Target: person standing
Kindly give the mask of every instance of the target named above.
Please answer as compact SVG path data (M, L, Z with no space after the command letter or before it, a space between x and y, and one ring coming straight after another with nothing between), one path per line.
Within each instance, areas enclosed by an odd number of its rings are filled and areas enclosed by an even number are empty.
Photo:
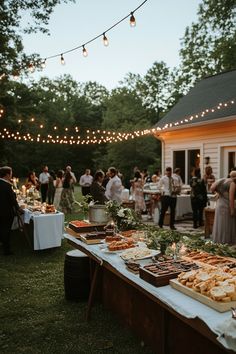
M116 168L114 167L110 167L108 170L108 172L110 179L106 186L106 188L105 195L108 200L112 200L115 201L120 204L122 203L121 192L122 194L122 183L120 178L118 177Z
M192 176L190 180L191 194L190 194L192 210L193 210L193 228L198 228L199 226L203 226L203 211L207 204L207 191L204 179L201 178L200 168L194 168L192 172Z
M63 188L63 180L62 180L64 173L64 171L60 170L57 173L56 180L54 181L55 183L55 188L54 205L57 210L60 204L61 196Z
M42 203L46 202L47 197L48 187L50 175L48 172L48 166L45 165L43 168L43 171L40 173L39 178L40 187Z
M61 209L64 214L72 213L73 205L75 201L74 199L73 188L73 178L71 175L70 171L67 170L63 178L63 187L61 195L61 197L59 205L60 211Z
M19 206L16 199L16 195L13 191L11 181L12 175L12 171L11 167L6 166L0 168L0 239L3 244L3 251L4 255L11 255L12 253L10 246L10 235L12 223L17 211L20 210Z
M108 200L105 195L105 189L102 185L103 180L105 175L103 171L101 170L99 170L95 172L94 178L90 190L91 195L95 203L103 205Z
M159 227L161 228L163 227L164 219L167 210L170 208L170 229L174 230L176 229L174 225L175 223L175 213L177 197L175 181L173 177L172 176L172 169L171 167L167 167L165 171L165 175L161 178L159 183L160 187L163 191L163 195L161 197L161 209L159 223Z
M236 171L230 171L230 177L221 179L213 183L211 187L211 192L218 192L218 199L216 203L214 223L213 225L212 238L214 242L219 243L232 245L236 245L236 221L235 208L236 184Z
M133 183L133 196L135 203L135 212L139 214L140 216L142 213L142 212L146 211L146 206L144 198L143 189L143 181L141 173L138 171L136 171L134 176Z
M80 177L80 179L79 183L81 187L82 195L85 196L90 194L90 188L93 181L93 176L92 178L90 169L86 169L84 174Z

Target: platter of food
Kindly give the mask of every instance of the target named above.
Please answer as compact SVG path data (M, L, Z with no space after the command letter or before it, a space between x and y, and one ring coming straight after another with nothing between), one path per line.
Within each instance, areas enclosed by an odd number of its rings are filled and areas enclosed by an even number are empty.
M201 268L197 270L193 270L188 272L179 274L177 279L170 281L170 285L177 290L208 306L220 312L224 312L229 310L233 307L236 307L236 270L225 267L224 269L219 269Z
M176 261L173 259L167 261L161 262L157 262L140 267L140 277L144 280L148 282L157 287L167 285L169 284L169 280L175 278L181 273L186 270L195 269L199 268L198 267L195 263L183 261L180 260Z
M146 247L138 247L136 248L129 249L123 252L122 253L120 256L123 260L127 261L128 260L139 260L151 258L161 253L159 252L161 251L149 249Z
M89 221L79 220L73 220L75 221L70 221L68 226L75 232L78 233L83 233L95 231L103 231L104 229L105 224L90 223Z
M204 266L213 266L213 267L229 265L234 266L236 267L236 260L226 257L215 255L206 252L200 251L191 251L193 252L186 253L182 258L196 262L201 265Z

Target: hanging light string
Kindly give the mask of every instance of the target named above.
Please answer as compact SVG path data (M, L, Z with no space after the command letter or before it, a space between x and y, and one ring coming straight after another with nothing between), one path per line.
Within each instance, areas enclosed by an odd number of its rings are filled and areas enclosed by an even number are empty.
M5 139L27 141L47 143L76 145L90 144L113 143L120 142L149 135L155 135L157 132L166 130L166 129L185 124L197 119L202 118L221 109L226 109L235 104L235 99L231 99L223 103L221 101L215 106L204 110L195 115L187 116L176 122L167 124L163 127L157 127L149 129L137 130L130 132L116 132L99 129L95 130L87 129L83 135L77 135L80 131L79 127L66 127L62 128L54 125L53 128L54 132L52 133L44 132L46 128L42 123L39 123L39 128L42 133L36 135L29 133L20 133L20 130L21 125L16 133L5 127L0 133L0 138ZM33 117L29 119L33 124L37 119ZM22 119L18 119L18 125L24 123ZM57 131L57 130L65 131L60 136Z
M39 67L40 66L43 70L46 66L46 65L47 60L54 59L52 58L60 57L60 61L62 65L65 65L66 61L65 63L64 55L72 52L82 48L82 53L84 57L88 57L88 52L86 48L86 46L100 37L102 37L104 46L108 46L109 45L109 41L106 35L111 30L129 17L130 17L130 26L135 28L136 24L136 20L134 16L134 13L138 11L148 0L144 0L142 3L127 15L98 35L84 43L68 50L64 51L60 51L60 53L43 58L45 59L30 60L32 61L25 64L22 63L21 67L12 74L13 79L15 80L19 79L20 71L27 68L30 73L33 73L37 67ZM8 76L4 73L0 76L0 80Z
M55 58L60 56L60 57L64 55L72 52L82 48L84 50L86 46L100 37L103 37L103 41L105 42L105 39L107 40L106 34L110 31L115 27L119 25L120 23L124 21L129 17L130 17L130 23L131 27L134 27L136 23L136 21L134 17L134 13L145 4L148 0L144 0L141 4L127 15L114 24L110 27L98 35L84 43L80 45L66 51L62 51L59 53L51 56L45 57L44 62L45 64L46 60L47 60ZM104 42L104 44L105 46L106 44Z

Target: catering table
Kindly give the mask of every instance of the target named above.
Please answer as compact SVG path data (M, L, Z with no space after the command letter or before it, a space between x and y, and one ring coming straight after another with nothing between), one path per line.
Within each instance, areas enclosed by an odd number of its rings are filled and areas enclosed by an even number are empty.
M29 225L33 230L33 250L41 250L49 248L57 247L61 247L61 241L63 237L64 223L64 214L60 212L54 213L44 214L34 213L28 210L29 209L24 209L24 223Z
M184 194L177 196L176 211L176 220L183 218L185 215L193 213L192 212L192 211L190 195Z
M231 319L231 312L220 313L181 293L169 286L155 287L140 278L126 269L124 263L118 254L105 253L100 247L100 245L88 245L67 234L65 236L69 243L89 256L95 267L91 284L91 290L88 303L87 318L89 317L96 288L100 287L99 289L104 306L114 312L146 342L154 349L155 353L164 354L168 353L173 354L178 354L182 353L195 354L203 353L210 354L231 353L236 350L236 320ZM232 321L232 334L226 331L229 321Z

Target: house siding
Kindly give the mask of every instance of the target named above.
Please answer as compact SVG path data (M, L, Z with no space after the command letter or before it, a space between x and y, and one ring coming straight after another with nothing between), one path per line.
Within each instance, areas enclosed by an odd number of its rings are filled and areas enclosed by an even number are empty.
M212 166L214 175L219 179L224 173L222 166L223 160L222 162L223 156L220 154L222 146L236 146L236 115L232 120L219 123L211 122L213 123L204 125L185 128L179 128L175 130L163 131L155 136L162 141L162 157L163 155L162 164L163 172L166 166L173 166L173 151L195 149L200 149L200 167L203 172L205 167L204 160L206 156L210 156L210 165Z

